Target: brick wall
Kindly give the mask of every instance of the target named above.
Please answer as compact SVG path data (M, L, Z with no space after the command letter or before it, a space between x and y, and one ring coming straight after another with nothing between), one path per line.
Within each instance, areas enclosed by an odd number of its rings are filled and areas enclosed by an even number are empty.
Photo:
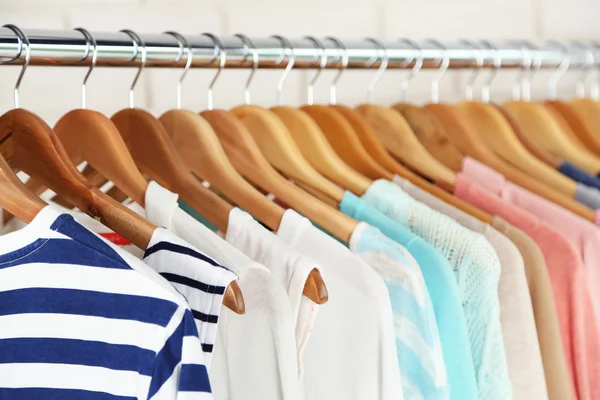
M462 38L499 40L510 39L529 39L538 43L550 38L562 40L600 38L600 0L398 0L278 0L54 0L0 0L0 24L12 23L21 27L67 29L84 27L92 31L114 31L126 28L145 33L175 30L183 34L210 32L220 35L243 33L257 37L275 34L297 37L305 35L335 35L341 38L377 37L391 41L403 37L418 39L432 38L447 40ZM29 67L24 79L21 92L21 106L36 112L52 124L63 114L80 104L80 83L86 70L70 68ZM128 105L128 88L135 73L133 69L98 69L93 72L88 85L88 107L109 115ZM148 70L143 75L136 92L136 105L147 108L157 115L175 106L175 86L180 70ZM248 71L225 71L214 89L215 108L227 108L243 102L243 86ZM206 89L214 70L191 70L184 86L184 108L200 110L206 107ZM341 79L338 91L339 103L358 104L365 100L365 87L373 71L349 71ZM252 86L253 102L266 106L274 104L278 71L258 71ZM293 106L306 102L306 85L310 72L293 71L285 86L285 101ZM389 71L382 79L376 90L376 101L387 104L397 100L402 71ZM12 107L12 89L19 70L15 67L0 67L0 113ZM461 99L466 72L449 72L441 84L441 101L455 101ZM423 71L409 88L408 100L420 103L429 99L429 82L432 72ZM494 83L491 97L499 101L510 97L510 87L517 73L513 71L503 71ZM327 101L327 85L334 72L328 71L322 75L316 90L316 101ZM541 72L534 81L534 97L543 96L549 72ZM560 94L564 97L572 96L574 72L562 82Z

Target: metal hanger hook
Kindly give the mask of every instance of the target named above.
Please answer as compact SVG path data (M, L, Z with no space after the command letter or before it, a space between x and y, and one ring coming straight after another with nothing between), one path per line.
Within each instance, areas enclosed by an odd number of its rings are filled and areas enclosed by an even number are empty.
M212 39L215 47L214 50L215 57L211 61L212 64L218 55L219 59L219 67L217 72L213 78L209 86L207 91L208 99L207 110L213 110L213 88L217 80L226 64L226 51L222 43L219 38L215 35L211 33L203 33L202 35Z
M514 101L521 100L526 100L527 94L523 92L525 92L525 82L528 76L530 70L533 63L531 51L527 45L523 41L519 41L515 43L521 46L521 52L523 56L523 61L521 64L520 69L514 82L512 88L512 97Z
M176 108L181 111L182 107L182 87L183 81L187 74L191 66L193 59L193 51L186 38L182 35L177 32L173 31L167 31L163 33L173 36L177 40L180 50L179 54L173 62L176 63L182 59L185 53L186 58L186 62L183 73L178 81L176 88Z
M402 103L406 103L407 95L408 85L420 71L422 69L424 58L420 46L415 41L406 38L402 38L398 40L401 43L406 43L412 47L416 51L416 56L409 59L402 63L401 67L403 68L411 64L414 59L415 64L408 74L405 75L401 82L400 99Z
M590 98L595 101L600 100L600 86L599 77L597 71L596 78L592 82L590 89ZM596 55L595 60L598 61L597 53L600 48L600 42L596 41L591 41L591 47L596 51ZM600 66L600 62L595 62L594 65L595 69L598 71Z
M475 61L475 68L473 68L465 84L465 101L474 101L474 85L476 80L480 74L482 68L484 64L484 59L483 54L481 50L477 44L469 40L461 40L461 43L463 43L470 47L472 50Z
M385 72L387 68L389 61L389 54L387 49L381 41L377 39L373 38L367 38L368 41L376 45L379 51L379 55L371 62L368 62L364 65L368 67L374 64L378 59L382 59L380 66L375 74L371 79L367 87L367 103L373 104L374 100L374 91L375 87Z
M580 69L580 73L576 83L576 94L578 98L584 98L586 93L585 84L592 71L595 64L595 58L594 53L591 47L586 46L580 42L576 41L572 41L573 45L582 48L586 49L585 61L584 65L582 65Z
M91 50L92 54L92 58L90 66L85 76L81 86L81 108L86 110L86 88L87 82L97 62L97 44L95 40L88 30L84 28L75 28L74 30L81 32L84 36L86 40L86 52L82 61L86 61L88 57Z
M333 36L329 36L324 39L330 41L334 43L336 47L340 54L340 61L338 71L330 85L329 92L329 101L331 105L336 105L337 101L337 85L343 73L346 69L349 62L349 58L347 50L344 44L341 40Z
M553 47L561 50L562 54L561 61L558 66L556 70L552 75L548 81L547 86L547 97L551 100L556 100L557 96L557 88L559 80L563 77L570 67L571 61L571 57L567 46L559 41L551 41L547 43Z
M307 89L307 105L314 105L314 87L323 70L327 64L327 57L324 45L320 40L313 36L306 36L303 38L309 40L319 49L320 55L318 58L319 64L318 70L314 76L309 82Z
M246 105L250 105L251 101L250 92L250 86L259 64L259 56L258 51L256 47L249 37L243 34L235 34L234 36L240 39L244 45L245 49L244 62L247 58L248 52L251 52L252 56L253 63L251 72L246 82L244 89L244 96Z
M137 33L127 29L119 31L126 34L133 40L134 46L134 55L132 56L132 60L136 60L141 47L141 60L139 68L135 76L129 91L129 108L135 108L135 87L142 72L146 64L147 58L147 51L145 43Z
M522 42L527 49L529 53L529 57L531 61L531 65L526 70L523 76L521 84L521 88L523 96L523 100L527 101L531 101L531 91L533 80L535 76L540 69L542 64L542 58L539 51L539 48L530 41L524 40Z
M276 63L278 66L289 54L288 63L284 71L277 84L277 99L276 104L279 106L283 105L283 90L284 84L288 77L290 72L294 65L296 56L293 46L290 41L286 38L280 35L274 35L270 36L280 41L282 45L282 55Z
M445 74L449 67L450 59L448 54L447 47L440 42L434 39L428 39L425 43L431 43L439 48L443 53L440 65L431 83L431 102L435 104L439 103L439 88L441 80Z
M482 84L481 89L481 99L483 103L490 103L490 91L491 85L493 81L496 77L498 72L502 66L502 58L500 53L495 45L491 41L483 40L480 42L492 53L493 66L492 70L488 76Z
M14 89L14 109L20 109L19 100L19 88L26 70L29 64L31 57L31 52L29 39L21 29L15 25L11 24L7 24L2 27L7 28L14 32L17 37L19 44L19 52L14 60L18 60L22 53L24 47L25 51L25 59L23 65L16 82Z

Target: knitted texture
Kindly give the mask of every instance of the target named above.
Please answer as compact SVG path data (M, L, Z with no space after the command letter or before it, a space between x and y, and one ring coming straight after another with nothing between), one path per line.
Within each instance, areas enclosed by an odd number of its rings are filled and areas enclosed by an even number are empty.
M501 270L501 266L498 256L492 246L483 235L471 231L450 218L413 199L399 187L391 182L383 180L375 181L361 198L392 219L403 224L438 249L448 260L453 269L458 284L470 342L472 358L476 371L480 399L490 400L511 398L511 388L500 322L500 309L498 295L498 286Z

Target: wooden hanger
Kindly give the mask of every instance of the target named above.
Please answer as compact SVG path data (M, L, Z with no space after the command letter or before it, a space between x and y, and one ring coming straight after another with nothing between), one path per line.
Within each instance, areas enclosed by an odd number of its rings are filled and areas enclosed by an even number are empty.
M10 166L14 169L23 171L48 187L87 214L98 219L105 225L114 231L120 234L139 248L146 248L156 227L132 211L113 200L97 189L89 186L85 179L69 161L65 151L50 127L45 122L35 115L23 109L13 109L0 117L0 151Z
M202 115L211 125L218 137L229 159L238 172L254 184L274 195L280 200L307 217L342 241L348 243L352 234L358 223L335 209L330 207L297 187L278 173L264 156L248 129L239 119L223 118L217 118L216 113L204 114Z
M353 130L360 142L361 146L368 154L388 171L410 181L414 185L434 196L486 223L491 224L493 217L489 214L452 195L452 194L438 186L434 185L412 172L402 165L393 157L387 151L371 127L358 112L342 105L329 106L334 108L344 116L352 126ZM380 177L390 180L394 177L388 175Z
M344 190L323 177L303 156L284 123L272 111L252 105L244 105L232 109L233 113L241 120L253 137L262 152L272 165L285 175L301 184L305 185L331 199L337 204L341 202L344 194Z
M560 158L553 155L547 152L525 135L521 128L515 119L499 104L491 103L502 115L509 124L519 140L527 150L541 161L555 169L559 168L562 162Z
M455 107L463 117L470 121L477 130L481 132L480 136L496 154L507 162L547 185L574 198L577 185L574 181L561 174L556 170L543 163L530 153L521 143L513 130L500 111L491 105L478 102L470 101L459 103Z
M401 113L408 123L418 139L431 155L455 172L461 172L463 155L450 141L446 133L444 132L444 128L434 116L425 108L414 106L415 105L397 103L392 107Z
M539 182L533 178L503 161L485 144L477 129L451 106L442 104L428 104L427 107L443 125L450 138L459 148L465 154L487 165L501 174L508 180L577 214L591 221L595 219L594 211L578 203L573 199Z
M600 155L600 135L595 134L591 125L589 124L587 119L570 103L555 100L545 102L546 107L553 108L562 116L569 126L571 131L587 149L597 155ZM600 106L598 110L600 112Z
M0 154L0 207L26 223L30 223L35 217L47 204L29 190L24 185L13 172L11 167L7 163L4 158Z
M531 138L543 148L552 153L567 160L592 174L598 174L600 171L600 159L588 150L579 146L570 138L565 133L554 119L550 111L540 104L523 101L513 101L505 103L504 107L518 122L527 136Z
M418 140L409 125L399 112L395 110L381 106L372 104L366 104L358 107L356 109L372 127L379 138L388 151L395 157L399 159L406 165L415 171L433 181L439 182L445 187L454 187L456 180L455 173L428 153L424 147Z
M270 109L277 115L286 126L305 159L321 174L339 185L358 195L365 193L372 181L354 170L339 157L330 144L328 140L332 133L330 130L328 137L322 130L317 121L313 120L308 112L290 107L279 106Z
M595 136L596 137L600 137L600 103L594 100L586 98L579 99L571 100L570 104L577 113L588 125Z
M165 127L184 162L196 175L209 182L215 182L215 186L220 191L271 229L277 231L283 217L284 209L269 200L242 178L231 164L210 124L200 115L184 110L171 110L162 115L159 120ZM326 286L319 272L315 269L309 276L303 294L317 304L324 304L328 298ZM205 111L204 115L214 114L214 118L219 118L229 113L212 110Z
M181 199L207 219L212 224L222 231L226 233L230 211L234 208L217 195L206 188L188 172L187 168L180 159L165 129L158 120L149 113L140 109L131 108L119 111L111 119L118 129L134 160L139 169L161 185L179 195ZM243 296L238 284L234 281L227 288L224 299L224 305L239 314L243 314L245 310Z
M179 155L191 172L202 180L207 181L231 200L273 230L277 230L284 213L283 209L266 198L240 176L230 163L222 148L216 135L209 123L199 115L187 110L171 110L161 116L160 121L171 139Z
M387 168L381 160L370 152L361 140L360 135L364 136L366 141L372 140L376 141L375 147L384 153L388 160L395 165L400 165L390 155L379 141L376 135L362 116L357 111L342 105L328 105L329 108L336 111L340 114L351 129L343 128L339 130L340 136L344 136L344 140L338 148L334 146L337 152L344 160L347 163L355 169L371 179L382 179L393 180L393 169Z

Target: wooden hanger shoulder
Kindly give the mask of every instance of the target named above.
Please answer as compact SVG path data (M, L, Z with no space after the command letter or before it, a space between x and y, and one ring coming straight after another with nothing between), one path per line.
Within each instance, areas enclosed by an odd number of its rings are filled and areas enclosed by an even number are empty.
M421 142L428 152L447 166L447 167L456 172L460 171L464 155L450 141L447 134L444 130L443 126L427 109L408 104L396 104L392 107L402 114L411 127L417 138Z
M570 103L559 101L547 101L545 106L553 108L564 118L573 133L581 143L584 146L590 151L597 155L600 155L600 136L594 133L592 125L588 123L588 120L583 113L579 113L576 108ZM600 106L598 110L600 112Z
M265 197L243 179L230 163L214 131L208 122L198 114L184 110L171 110L162 115L159 119L167 132L184 163L194 175L209 182L229 199L250 213L267 226L274 230L278 229L284 210ZM215 110L206 112L216 114L218 118L228 118L228 112Z
M525 134L518 123L502 105L496 104L492 104L502 115L509 124L517 137L524 147L534 156L554 169L558 169L562 162L560 158L553 155L542 148Z
M303 156L284 123L271 111L255 106L240 106L231 110L244 124L252 135L261 151L273 166L287 176L319 191L339 203L343 197L345 191L325 178L313 168Z
M326 135L316 121L310 118L312 117L303 110L290 107L279 106L270 109L277 115L286 126L305 159L309 161L312 166L323 175L340 185L357 194L363 194L372 183L369 179L354 170L340 158L340 156L335 152Z
M573 100L569 103L575 111L588 125L595 136L596 137L600 137L600 102L590 99L584 98L582 99L577 99Z
M542 105L537 103L521 101L513 101L505 104L505 108L518 122L522 127L525 133L542 147L551 153L561 157L575 164L590 173L597 174L600 170L600 159L586 149L579 146L564 132L554 118L549 110Z
M13 172L11 168L0 154L0 207L23 221L28 223L32 221L35 217L47 204L29 190L24 185Z
M482 137L487 143L489 147L510 164L529 174L545 184L574 197L576 189L576 183L545 164L532 155L521 143L508 122L496 108L488 104L470 101L458 104L455 108L481 132L485 132Z
M74 165L78 165L85 161L106 178L111 181L138 204L144 205L146 189L148 184L137 168L117 129L110 119L99 113L91 110L77 109L64 115L55 126L54 131L59 139Z
M370 124L388 151L394 156L402 161L416 171L432 180L445 182L454 188L456 178L454 172L449 169L429 154L416 137L410 126L402 116L395 110L380 106L371 104L367 105L362 105L356 108Z
M312 220L343 241L348 242L357 225L355 221L320 201L297 187L282 176L275 170L263 155L250 133L240 120L215 118L214 114L207 114L203 117L210 123L218 137L226 153L237 171L250 181L264 190L275 195L279 199Z

